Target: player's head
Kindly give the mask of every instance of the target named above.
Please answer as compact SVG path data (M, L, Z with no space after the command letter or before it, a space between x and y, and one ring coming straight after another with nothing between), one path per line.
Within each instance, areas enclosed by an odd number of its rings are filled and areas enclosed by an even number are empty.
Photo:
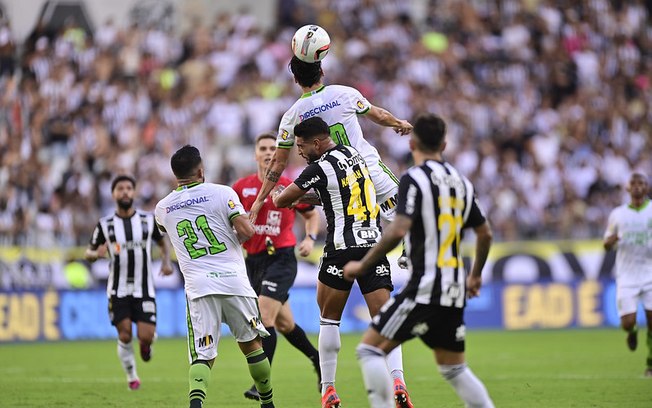
M330 136L329 126L320 117L312 117L301 122L295 126L293 130L296 137L296 143L300 155L310 162L317 160L327 150L332 147L333 142Z
M323 72L321 68L321 60L313 63L309 63L302 61L295 56L293 56L289 64L289 68L294 76L296 82L302 87L307 88L319 83L323 76Z
M177 180L199 180L204 181L203 169L201 156L199 150L195 147L191 145L185 145L174 153L171 159L171 168Z
M255 141L255 159L259 166L265 168L269 163L276 149L276 137L275 133L271 132L267 132L259 135Z
M626 188L627 192L631 195L632 200L642 200L647 196L649 189L648 181L647 177L645 173L641 171L634 171L631 175L628 181Z
M436 153L444 151L446 143L446 125L443 119L437 115L430 113L425 113L420 115L415 119L411 140L412 150L418 150L425 153Z
M132 207L135 193L136 182L134 178L128 175L122 174L114 178L111 184L111 188L112 196L118 206L119 207L124 210L128 210Z

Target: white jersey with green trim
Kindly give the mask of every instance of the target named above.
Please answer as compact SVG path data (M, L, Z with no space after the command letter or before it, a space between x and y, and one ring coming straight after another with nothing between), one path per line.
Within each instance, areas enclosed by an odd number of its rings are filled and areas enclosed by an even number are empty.
M306 119L317 116L324 120L329 126L332 139L337 143L353 147L363 156L377 191L377 200L380 204L383 217L391 221L395 203L395 196L398 191L398 180L394 175L381 161L377 149L365 139L357 116L367 113L372 106L366 98L355 88L339 85L324 85L319 88L303 95L282 117L277 138L277 147L291 149L295 144L294 126Z
M652 202L648 199L642 207L635 208L630 205L622 205L614 209L609 216L607 228L604 237L617 234L618 238L616 250L616 277L618 286L639 287L652 282Z
M184 278L186 295L190 299L216 294L257 297L248 280L243 251L231 222L236 216L246 216L246 212L234 190L227 186L209 183L196 183L178 188L160 201L156 206L155 215L157 224L167 231L176 253L179 266Z

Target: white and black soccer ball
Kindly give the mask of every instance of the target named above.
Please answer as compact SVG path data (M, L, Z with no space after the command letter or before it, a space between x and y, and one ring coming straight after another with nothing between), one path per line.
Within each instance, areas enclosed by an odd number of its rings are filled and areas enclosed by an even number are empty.
M330 38L325 29L317 25L305 25L296 31L292 39L292 51L295 56L302 61L309 63L320 61L327 55L330 47Z

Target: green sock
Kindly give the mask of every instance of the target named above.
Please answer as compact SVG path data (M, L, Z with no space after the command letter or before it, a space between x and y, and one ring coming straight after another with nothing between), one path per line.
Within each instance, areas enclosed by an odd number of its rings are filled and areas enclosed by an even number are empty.
M190 366L189 373L189 400L197 399L203 402L206 396L206 394L211 375L211 371L208 365L201 363L195 363Z
M647 334L647 344L648 350L647 363L647 367L651 369L652 369L652 330L648 329Z
M262 348L260 348L246 355L246 357L250 374L254 381L259 394L261 403L271 403L273 399L270 364Z

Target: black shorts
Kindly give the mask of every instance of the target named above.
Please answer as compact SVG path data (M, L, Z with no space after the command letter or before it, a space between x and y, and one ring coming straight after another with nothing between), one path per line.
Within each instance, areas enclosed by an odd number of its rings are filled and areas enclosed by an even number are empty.
M289 297L289 291L294 283L297 273L297 262L294 250L294 247L278 248L274 255L268 255L266 252L250 255L246 259L247 273L251 284L257 295L263 295L285 303Z
M156 303L154 298L135 298L132 296L123 297L111 296L108 303L109 318L114 326L125 318L129 318L133 322L142 322L156 324Z
M372 248L348 248L350 249L334 251L333 253L325 254L320 263L318 280L329 287L340 290L350 291L352 287L353 283L343 278L343 267L347 262L360 260ZM372 267L361 276L356 279L360 288L362 294L366 294L382 288L392 291L393 287L391 279L390 266L386 257L383 257L377 264Z
M430 349L439 348L455 352L465 352L465 329L463 315L463 309L459 308L434 305L419 304L400 293L391 298L382 306L379 314L372 319L372 327L384 337L401 342L403 342L418 336Z

